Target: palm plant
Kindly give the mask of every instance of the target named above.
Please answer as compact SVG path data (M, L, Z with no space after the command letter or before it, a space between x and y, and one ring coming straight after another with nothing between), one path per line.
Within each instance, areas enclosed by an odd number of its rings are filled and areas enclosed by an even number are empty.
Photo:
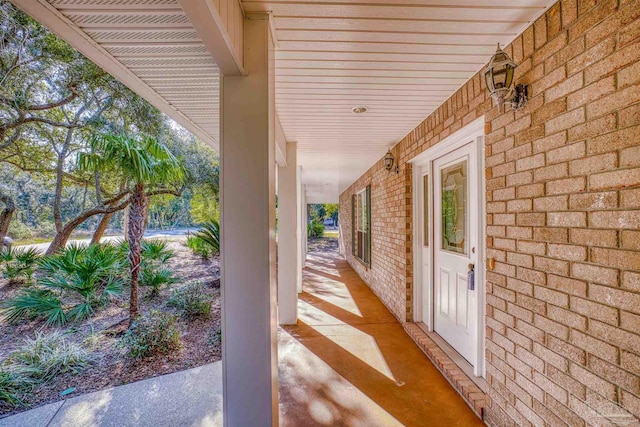
M174 256L174 252L169 249L167 241L159 240L146 240L142 242L142 268L140 276L140 285L151 289L150 297L156 297L159 293L162 287L175 283L177 280L170 269L166 268L165 263Z
M90 317L97 307L102 306L112 298L122 294L124 281L120 273L126 262L116 247L110 244L102 245L94 245L86 247L71 245L58 254L40 259L39 264L43 274L34 288L26 290L16 297L4 303L4 313L10 322L29 316L44 317L48 324L60 325L72 320L82 320Z
M153 298L158 296L162 287L176 283L177 279L174 275L172 271L164 267L160 267L143 265L140 277L140 286L147 287L151 289L149 297Z
M169 260L175 256L174 252L168 248L168 242L164 240L156 239L154 240L144 240L141 245L142 257L145 261L155 261L164 264Z
M201 228L195 235L195 236L203 241L211 247L212 251L216 254L220 254L220 226L217 220L212 220L203 224Z
M151 137L145 136L140 138L108 134L96 135L92 140L90 146L90 152L82 153L79 158L79 164L84 170L92 171L108 168L115 168L126 183L131 186L129 210L129 220L127 234L129 245L129 258L131 282L129 325L139 315L138 300L139 279L142 267L141 263L142 241L148 213L149 201L148 187L162 186L182 179L184 174L180 163L164 144Z
M34 248L27 249L14 247L0 251L0 262L4 262L5 266L2 275L6 278L13 282L24 280L28 284L30 284L38 261L40 257L40 252Z
M200 256L205 259L209 259L213 252L212 248L203 240L199 237L195 236L188 236L185 245L195 254Z

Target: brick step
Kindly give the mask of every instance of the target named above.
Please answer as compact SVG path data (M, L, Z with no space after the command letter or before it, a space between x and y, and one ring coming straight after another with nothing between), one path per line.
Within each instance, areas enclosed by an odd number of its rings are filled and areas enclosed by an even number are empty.
M471 408L480 418L484 420L484 412L487 401L487 396L452 360L416 323L405 322L403 326L406 332L431 361L434 365L443 375Z

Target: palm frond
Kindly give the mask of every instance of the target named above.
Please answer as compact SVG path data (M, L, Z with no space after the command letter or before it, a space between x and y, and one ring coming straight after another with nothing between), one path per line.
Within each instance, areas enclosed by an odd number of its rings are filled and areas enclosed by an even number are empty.
M164 264L170 259L175 256L174 252L168 248L168 242L164 240L156 239L152 240L144 240L142 243L142 256L145 261L156 261L160 262Z
M60 300L54 292L48 290L36 289L29 289L16 297L3 303L0 313L4 315L9 322L14 322L23 318L34 316L42 317L46 318L47 324L54 325L63 325L67 320Z
M202 225L201 229L194 235L199 238L209 245L216 254L220 252L220 227L218 221L212 220Z

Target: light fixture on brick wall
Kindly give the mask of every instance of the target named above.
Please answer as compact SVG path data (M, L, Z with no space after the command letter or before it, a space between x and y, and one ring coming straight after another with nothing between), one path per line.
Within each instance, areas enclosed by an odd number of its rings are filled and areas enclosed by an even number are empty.
M501 50L499 43L496 52L493 56L488 66L483 73L490 94L502 113L504 103L509 102L512 110L519 110L523 108L527 101L528 93L528 85L519 84L513 87L514 79L514 72L517 65L509 56L507 53Z
M384 158L384 162L385 168L388 172L393 170L397 175L399 172L399 167L396 163L396 161L395 157L391 151L390 152L390 148ZM395 168L394 166L395 163Z

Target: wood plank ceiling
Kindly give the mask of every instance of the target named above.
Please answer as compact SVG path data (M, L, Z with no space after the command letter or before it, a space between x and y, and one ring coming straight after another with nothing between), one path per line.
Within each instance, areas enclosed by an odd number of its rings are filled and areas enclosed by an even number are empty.
M337 202L337 196L446 99L487 62L495 51L496 43L508 44L554 1L546 0L293 0L242 0L245 12L272 12L276 32L276 108L287 140L299 142L299 156L310 202ZM369 110L363 114L355 114L350 110L357 106L365 106Z
M49 4L70 21L71 25L83 32L160 96L169 104L169 111L163 111L217 149L219 137L219 70L191 23L176 0L47 0Z

